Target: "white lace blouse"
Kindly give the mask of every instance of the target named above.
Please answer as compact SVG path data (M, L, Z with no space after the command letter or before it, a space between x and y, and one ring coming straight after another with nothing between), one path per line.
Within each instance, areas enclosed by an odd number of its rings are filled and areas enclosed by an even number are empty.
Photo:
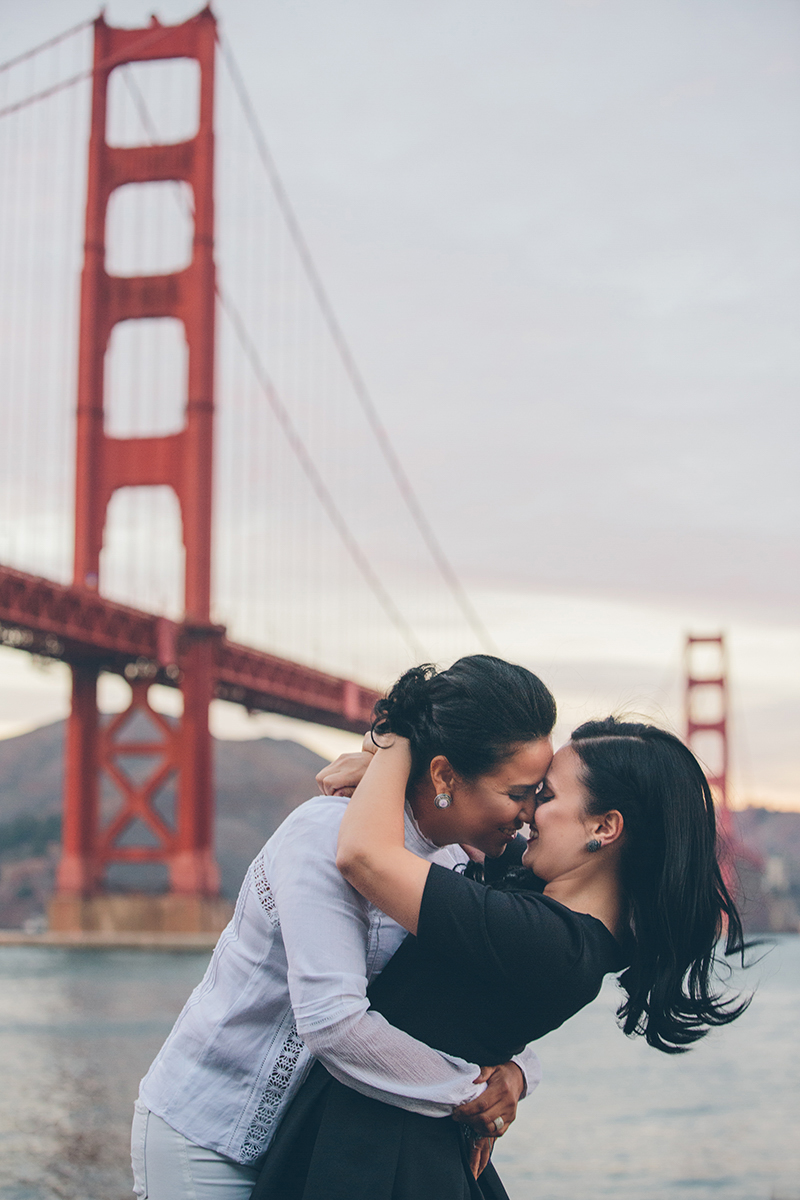
M335 865L338 829L347 801L336 797L318 797L298 807L266 844L248 869L232 920L221 935L204 978L192 994L140 1087L140 1099L148 1108L189 1139L242 1163L254 1163L267 1149L282 1113L317 1056L337 1079L361 1093L425 1115L443 1116L484 1090L473 1083L479 1066L434 1050L392 1026L369 1007L365 988L401 944L406 931L368 902L343 880ZM450 869L466 861L460 847L437 847L425 839L407 812L406 845L415 852ZM537 1056L529 1049L518 1058L530 1092L541 1079Z

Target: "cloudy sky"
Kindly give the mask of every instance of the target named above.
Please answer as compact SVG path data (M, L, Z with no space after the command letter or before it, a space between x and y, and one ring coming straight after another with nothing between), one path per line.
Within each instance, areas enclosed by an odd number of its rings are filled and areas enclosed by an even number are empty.
M607 707L649 712L680 725L680 653L684 632L727 632L733 689L736 798L800 807L800 686L798 416L800 261L800 10L793 0L523 0L425 0L218 1L214 7L241 70L311 247L377 405L436 531L501 651L540 670L561 697L564 726ZM0 695L0 726L6 733L64 712L66 691L59 667L43 674L6 651ZM90 0L0 0L5 58L96 12ZM145 24L153 0L112 0L105 9L110 24ZM379 564L395 552L385 530L365 519L365 541ZM166 0L157 9L164 21L180 20L195 6ZM215 718L222 732L242 734L242 723L224 712Z

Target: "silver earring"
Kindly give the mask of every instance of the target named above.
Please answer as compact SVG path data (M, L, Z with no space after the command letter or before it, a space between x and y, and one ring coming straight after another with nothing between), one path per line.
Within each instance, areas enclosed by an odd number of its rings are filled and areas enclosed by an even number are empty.
M594 853L598 851L602 848L602 842L594 837L588 842L586 846L586 850L591 853Z
M434 800L435 806L440 809L444 809L450 807L452 803L452 798L449 793L443 792L444 793L437 794Z

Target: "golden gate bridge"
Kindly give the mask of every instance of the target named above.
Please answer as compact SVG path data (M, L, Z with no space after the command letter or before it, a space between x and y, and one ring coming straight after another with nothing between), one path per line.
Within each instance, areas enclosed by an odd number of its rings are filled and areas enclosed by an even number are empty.
M214 699L360 733L368 722L378 682L408 662L466 650L496 650L424 513L361 375L283 186L233 55L208 7L180 25L114 29L99 16L0 66L0 198L5 395L1 419L5 526L0 536L0 635L4 644L69 664L73 681L65 760L63 848L49 921L57 931L109 928L106 876L111 864L162 863L168 871L168 893L124 918L168 930L213 931L226 920L212 844L213 810L209 706ZM130 683L130 707L108 720L98 710L98 679L106 671ZM180 691L183 712L170 721L151 704L153 684Z
M73 693L66 748L63 847L50 923L57 929L92 928L109 919L102 890L110 863L165 862L170 882L158 919L163 928L200 929L220 924L219 879L212 848L210 700L216 699L348 730L363 730L377 693L373 688L307 661L346 622L365 616L351 601L356 579L372 603L359 634L364 662L376 637L401 643L404 656L425 657L424 645L355 530L364 503L364 425L396 494L421 544L467 625L487 647L491 644L426 519L355 364L267 148L231 52L220 43L215 17L208 7L181 25L117 30L98 17L3 65L5 288L9 342L5 480L8 526L0 559L0 613L4 643L70 664ZM78 310L73 504L62 462L48 480L48 439L70 458L69 273L63 242L75 234L66 224L80 189L76 168L82 114L89 121L84 240ZM320 634L307 634L313 616L297 614L310 585L294 511L288 533L280 528L297 492L289 472L302 477L338 551L310 536L309 495L302 496L299 534L306 559L313 539L325 594ZM350 392L345 434L362 417L352 448L360 454L359 471L337 472L320 442L341 419L344 393ZM215 163L220 100L215 78L219 57L227 67L229 98L239 102L238 142ZM109 722L100 718L96 686L101 671L121 674L131 685L131 706ZM217 182L234 171L229 221L249 242L227 248L216 221ZM180 689L184 710L169 722L149 702L153 683ZM287 645L294 653L272 653L280 588L290 591ZM253 187L252 162L241 162L243 134L263 178ZM162 133L176 119L192 132L177 139ZM228 323L216 365L218 314ZM134 760L150 763L143 779L127 769ZM73 559L67 579L63 550L72 543ZM90 33L93 59L79 66ZM176 790L170 812L163 798L168 786ZM222 241L223 273L217 277L217 248ZM271 201L258 211L266 179ZM228 636L226 627L244 631L240 642Z

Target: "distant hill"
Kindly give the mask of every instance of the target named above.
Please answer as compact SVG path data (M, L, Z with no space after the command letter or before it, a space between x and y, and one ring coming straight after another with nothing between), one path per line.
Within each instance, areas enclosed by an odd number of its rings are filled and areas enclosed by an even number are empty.
M65 722L58 722L0 743L0 927L15 927L43 910L53 885L61 807L62 771ZM249 741L215 741L216 825L216 848L225 896L234 900L246 869L256 852L293 808L318 792L313 777L326 760L293 741L263 738ZM149 885L156 886L161 878L158 868L149 872Z

